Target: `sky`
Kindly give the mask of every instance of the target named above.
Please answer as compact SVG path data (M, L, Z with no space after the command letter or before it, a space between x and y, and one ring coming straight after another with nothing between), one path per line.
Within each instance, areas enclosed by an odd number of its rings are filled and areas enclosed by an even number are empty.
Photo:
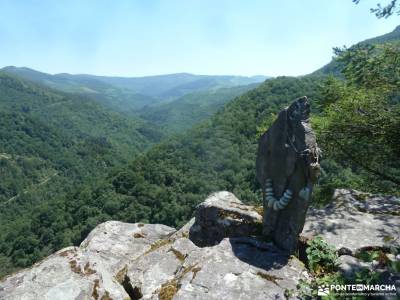
M288 0L284 1L272 0L81 0L0 0L0 67L12 65L28 67L48 73L79 73L116 76L140 76L183 72L216 75L266 75L270 76L289 75L297 76L312 72L330 61L333 47L353 44L362 40L392 31L400 22L400 17L396 16L386 19L378 19L368 11L379 0L362 0L358 6L350 0Z

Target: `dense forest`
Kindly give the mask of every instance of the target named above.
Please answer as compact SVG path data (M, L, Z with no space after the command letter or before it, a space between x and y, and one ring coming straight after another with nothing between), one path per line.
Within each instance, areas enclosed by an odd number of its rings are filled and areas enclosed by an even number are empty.
M0 104L7 108L1 119L0 136L1 141L0 156L1 172L5 179L1 184L0 237L0 276L29 265L60 248L72 244L78 244L94 226L103 221L112 219L130 222L149 222L180 226L192 217L194 207L212 191L229 190L246 203L261 204L260 189L255 178L255 158L258 138L274 120L276 113L297 97L306 95L310 98L313 111L312 123L317 133L319 144L323 151L322 174L314 195L314 205L321 205L329 201L335 188L354 188L369 192L399 194L400 172L400 152L397 144L400 125L400 47L398 39L385 39L383 43L362 43L350 48L335 49L334 72L319 72L303 77L280 77L269 80L220 107L215 106L216 114L181 134L167 137L160 143L154 144L163 137L157 129L153 129L142 120L128 120L117 114L104 111L90 99L48 90L7 75L0 76L1 98ZM34 103L61 109L42 109Z

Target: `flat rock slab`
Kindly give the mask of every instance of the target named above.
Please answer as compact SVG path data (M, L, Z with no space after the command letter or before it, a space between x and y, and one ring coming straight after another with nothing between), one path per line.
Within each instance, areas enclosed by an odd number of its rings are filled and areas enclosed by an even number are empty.
M256 235L260 235L262 230L262 216L251 206L245 205L231 193L226 191L222 191L210 195L205 201L198 205L195 215L195 221L189 232L190 239L198 246L210 246L218 244L224 237L235 237Z
M118 271L123 266L144 253L150 249L154 243L174 233L175 229L162 225L129 224L120 222L110 221L96 227L82 243L79 247L69 247L61 250L28 269L23 270L0 281L0 300L35 300L39 299L50 300L59 300L107 299L122 300L129 299L129 296L118 280Z
M352 253L364 248L383 247L390 241L399 243L400 237L400 199L392 196L383 196L366 194L351 190L339 189L335 191L333 202L323 209L309 209L303 233L305 235L320 235L330 244L334 245L338 249L345 248L349 249Z

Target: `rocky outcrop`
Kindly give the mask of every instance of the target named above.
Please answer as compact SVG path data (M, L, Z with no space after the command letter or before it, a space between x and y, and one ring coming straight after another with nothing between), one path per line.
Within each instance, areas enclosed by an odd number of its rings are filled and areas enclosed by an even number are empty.
M303 235L321 235L328 243L333 245L344 253L356 254L356 252L364 249L383 248L392 243L400 243L400 199L392 196L386 196L374 195L351 190L337 189L334 194L332 203L325 207L320 209L312 208L308 211L307 220L303 231Z
M29 269L23 270L7 278L0 283L0 299L13 300L43 299L54 300L73 300L93 299L97 300L162 299L280 299L290 290L295 290L299 279L307 277L307 272L303 264L294 257L289 257L274 245L258 239L255 235L260 232L261 216L250 206L246 206L232 194L227 192L220 192L211 195L205 202L198 206L195 218L178 231L166 226L160 225L129 224L118 222L106 222L96 227L79 247L69 247L56 253ZM198 247L195 243L212 245L208 247ZM193 242L188 238L190 234L193 238Z
M300 280L310 281L311 276L301 261L259 236L261 216L254 207L245 205L229 192L221 192L213 194L198 206L195 217L178 231L168 226L160 225L130 224L112 221L101 224L94 229L79 247L68 247L52 255L28 269L23 270L0 281L0 300L32 300L36 299L59 300L90 300L185 299L281 299L297 297L299 292L296 287ZM381 199L377 196L338 189L335 202L325 209L310 209L306 225L306 234L320 235L339 248L343 245L347 247L348 253L339 257L339 270L347 277L351 277L359 270L366 268L373 270L381 267L375 263L364 263L354 256L364 246L383 246L383 236L398 234L398 200L394 198ZM389 200L393 207L384 209L386 218L385 235L378 235L382 223L367 228L369 241L360 237L339 241L341 234L351 235L351 230L359 234L366 231L365 223L357 223L368 215L381 216L375 207L385 200ZM399 283L399 276L391 271L383 270L388 282ZM345 228L331 228L331 224L347 224ZM346 230L337 232L332 236L329 230ZM387 254L393 260L399 260L396 256Z
M298 237L303 228L309 204L314 183L319 173L319 149L316 143L316 138L309 121L310 107L307 97L301 97L293 102L290 106L282 110L275 121L267 131L260 137L256 162L257 178L263 190L263 202L264 210L263 231L265 235L271 237L278 246L292 254L296 252L298 245Z

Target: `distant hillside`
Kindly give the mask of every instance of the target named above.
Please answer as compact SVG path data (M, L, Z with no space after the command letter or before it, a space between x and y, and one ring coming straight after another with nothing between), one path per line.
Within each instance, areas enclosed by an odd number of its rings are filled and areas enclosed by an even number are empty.
M399 24L392 32L376 37L365 40L356 44L357 45L368 44L372 45L376 45L391 42L395 42L400 41L400 26ZM335 60L333 59L330 63L326 65L312 73L312 74L317 75L326 75L331 74L339 76L341 72L341 67L339 63Z
M72 136L89 136L106 137L111 143L128 150L128 153L133 153L139 149L143 149L141 145L146 144L147 139L153 139L150 136L146 137L138 132L142 129L148 129L148 124L143 124L141 120L136 120L108 110L99 104L89 98L79 95L62 93L46 88L7 74L0 72L0 108L6 112L22 112L35 117L49 126L55 127Z
M143 108L139 115L147 121L158 126L166 133L177 133L182 132L190 128L194 125L203 121L210 117L228 102L238 96L252 89L256 88L259 84L253 84L228 88L223 88L215 90L190 93L170 102Z
M20 77L61 91L73 93L82 94L98 101L112 109L121 112L133 112L147 106L173 100L190 93L201 91L215 90L220 88L259 83L267 78L264 76L255 76L251 77L235 76L218 76L196 75L184 73L154 76L138 77L114 77L87 75L73 75L64 73L52 75L30 69L23 67L21 68L9 66L2 69L4 72L16 75Z
M390 42L399 41L400 39L400 25L399 25L391 32L383 35L368 39L361 42L359 43L362 44L380 44Z

